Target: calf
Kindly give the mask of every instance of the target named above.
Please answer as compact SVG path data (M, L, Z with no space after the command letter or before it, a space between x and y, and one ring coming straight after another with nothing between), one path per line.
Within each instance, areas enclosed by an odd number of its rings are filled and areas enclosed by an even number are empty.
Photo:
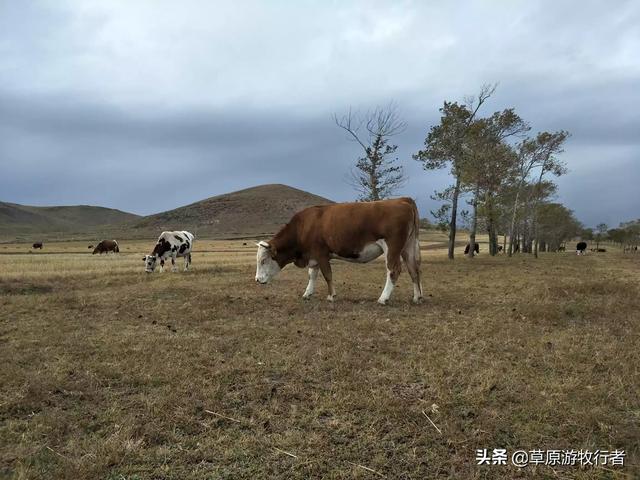
M474 245L474 250L475 254L479 254L479 245L480 244L476 243ZM468 243L465 248L464 253L466 256L469 252L470 248L470 243Z
M587 243L582 241L580 242L578 242L576 246L576 254L579 255L584 255L586 252L587 247Z
M143 257L145 264L145 272L152 273L155 269L158 259L160 262L160 272L163 272L165 260L171 257L172 269L175 272L177 268L175 264L176 257L184 257L184 270L187 271L191 262L191 254L195 237L194 235L186 231L166 231L161 233L151 254Z
M43 243L41 242L35 242L37 243L33 243L32 248L35 249L42 249L43 247Z
M97 244L92 253L93 254L99 253L100 254L104 253L108 254L110 252L119 253L119 248L118 244L116 240L103 240Z
M401 258L405 264L413 282L413 301L418 304L423 297L420 279L419 218L415 202L409 198L399 198L394 200L323 205L308 208L297 213L271 240L258 242L256 280L260 284L268 283L282 268L291 263L301 268L308 268L309 281L302 298L309 298L314 292L318 271L322 272L328 286L328 300L333 301L336 295L332 278L330 259L337 259L357 263L367 263L384 254L387 268L386 284L378 300L379 304L387 304L401 271Z

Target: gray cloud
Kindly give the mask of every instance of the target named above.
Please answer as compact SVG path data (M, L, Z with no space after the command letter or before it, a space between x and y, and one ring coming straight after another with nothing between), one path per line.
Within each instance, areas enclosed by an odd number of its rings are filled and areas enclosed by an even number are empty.
M637 186L640 180L639 101L640 6L632 2L582 2L579 9L571 2L468 2L464 4L405 2L287 4L272 2L73 2L40 3L12 1L0 4L0 194L3 200L32 204L98 204L141 213L152 213L220 193L261 183L286 183L338 200L350 200L355 194L343 180L359 151L334 125L330 115L352 107L364 110L395 99L410 127L397 139L399 155L411 178L402 193L417 197L424 216L435 206L428 196L448 183L447 172L423 172L410 155L420 148L429 127L439 119L438 109L444 99L460 100L486 82L500 81L499 89L487 106L486 113L512 106L538 130L566 129L573 133L563 156L571 173L559 180L559 196L586 224L610 223L639 217Z

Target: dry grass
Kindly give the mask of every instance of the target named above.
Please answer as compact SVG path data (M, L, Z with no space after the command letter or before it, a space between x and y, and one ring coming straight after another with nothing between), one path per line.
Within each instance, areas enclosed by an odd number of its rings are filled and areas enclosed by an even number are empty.
M305 271L289 266L270 287L254 285L254 248L252 242L198 242L191 273L144 275L141 257L154 242L121 242L124 251L117 257L91 256L84 243L48 244L43 253L25 253L25 245L0 245L0 477L142 479L321 478L637 478L640 446L640 256L545 254L537 261L527 256L446 260L443 249L430 248L422 258L426 302L418 307L408 303L412 291L405 271L389 307L374 303L383 285L384 269L380 262L362 266L335 264L339 300L333 305L324 300L325 286L321 284L318 297L305 303L300 297L306 282ZM560 467L476 467L475 448L626 449L628 466L614 471ZM437 247L443 239L432 234L424 243Z

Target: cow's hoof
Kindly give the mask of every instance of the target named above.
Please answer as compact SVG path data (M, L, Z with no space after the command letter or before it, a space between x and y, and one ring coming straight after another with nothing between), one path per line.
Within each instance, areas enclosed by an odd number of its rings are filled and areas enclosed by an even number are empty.
M328 295L327 298L328 301L333 302L335 301L335 295Z
M303 300L307 300L311 299L312 295L313 294L303 294L302 298Z
M387 305L388 302L389 301L381 298L376 301L381 305Z
M418 305L423 303L423 297L419 297L417 298L413 298L412 303Z

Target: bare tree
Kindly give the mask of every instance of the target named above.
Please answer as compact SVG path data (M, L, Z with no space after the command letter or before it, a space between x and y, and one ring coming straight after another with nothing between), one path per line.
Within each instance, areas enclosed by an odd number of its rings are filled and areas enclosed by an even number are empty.
M351 111L341 117L334 115L335 124L349 134L351 140L357 142L364 152L364 156L359 158L350 173L349 182L360 194L359 199L363 201L373 201L388 198L407 182L402 166L397 164L398 159L394 155L398 146L390 143L391 138L403 132L406 128L406 123L400 119L397 107L393 102L384 107L379 107L363 116Z

